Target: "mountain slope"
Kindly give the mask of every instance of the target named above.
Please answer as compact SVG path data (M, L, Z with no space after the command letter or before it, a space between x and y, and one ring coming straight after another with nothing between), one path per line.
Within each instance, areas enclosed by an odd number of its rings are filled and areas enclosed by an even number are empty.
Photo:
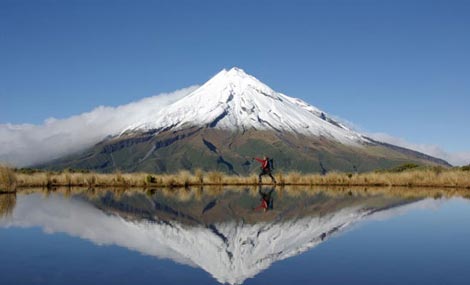
M227 130L269 130L279 132L289 132L315 136L321 136L347 143L366 141L361 135L332 120L323 112L299 99L293 98L276 92L255 78L247 74L242 69L233 68L228 71L224 69L199 88L167 108L144 118L132 125L124 131L173 130L178 130L193 126L203 126Z
M414 151L378 142L350 129L330 118L328 114L298 99L276 92L255 78L235 67L230 70L223 70L199 88L165 108L153 113L146 113L119 134L99 143L84 152L56 160L41 166L47 168L58 169L70 167L90 169L106 172L118 170L127 171L173 172L183 169L192 170L199 168L206 170L219 170L235 174L245 174L258 170L247 157L267 155L276 158L277 169L286 171L293 170L308 172L325 172L333 170L350 171L367 171L379 168L387 168L410 162L421 164L449 166L446 162Z
M111 172L117 170L136 172L140 171L173 173L179 170L193 170L199 168L203 170L217 170L234 174L246 174L258 171L259 163L251 161L250 157L268 154L275 158L276 171L326 172L336 170L353 172L357 171L363 172L381 168L389 168L409 162L421 164L445 165L445 162L413 151L383 144L371 144L360 146L351 146L320 138L310 137L303 135L288 135L267 131L259 131L233 132L208 128L191 128L186 130L176 131L165 131L156 135L152 132L122 136L102 142L85 152L74 155L48 163L45 167L59 170L70 167L81 169L88 169L104 172Z

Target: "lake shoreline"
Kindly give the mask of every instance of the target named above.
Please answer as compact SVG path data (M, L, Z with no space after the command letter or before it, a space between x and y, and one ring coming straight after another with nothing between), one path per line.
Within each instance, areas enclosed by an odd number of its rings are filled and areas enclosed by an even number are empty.
M216 171L205 172L198 169L192 173L184 170L174 174L135 173L106 173L63 171L58 172L35 170L16 170L5 167L0 167L0 192L6 192L17 189L33 187L51 188L58 187L121 188L137 187L144 188L176 188L214 186L247 186L251 187L261 185L265 186L274 185L269 177L264 176L261 184L258 183L258 175L254 173L248 176L230 175ZM398 187L449 188L470 189L470 171L459 168L448 169L436 168L413 169L397 172L381 171L362 173L354 173L332 172L323 175L315 173L309 174L294 172L273 172L278 186L300 186L307 187L311 186L332 187Z
M470 189L470 185L455 185L457 186L450 185L428 184L393 184L393 185L377 183L361 184L343 184L321 183L275 183L277 184L269 183L214 183L192 184L150 184L144 185L122 184L56 184L53 183L49 184L32 184L16 186L16 189L33 188L43 188L50 189L59 187L64 188L81 188L85 187L92 188L133 188L137 187L145 189L158 188L181 188L208 187L255 187L260 186L267 187L265 186L276 187L287 187L291 186L298 187L377 187L381 188L385 187L390 188L413 188L417 187L422 188L433 188L456 189ZM0 194L15 192L14 191L0 191Z
M247 192L253 195L269 189L275 190L281 196L285 194L297 196L303 196L307 197L318 194L330 196L340 196L347 197L383 195L387 196L413 199L418 198L430 198L434 199L458 197L470 199L470 190L462 188L422 187L401 187L397 186L393 187L367 186L327 186L277 185L264 184L260 185L229 185L225 186L215 185L176 187L92 187L85 186L83 187L72 186L54 187L49 188L43 187L24 187L18 188L13 192L0 194L0 197L7 196L27 195L33 193L42 193L42 195L48 196L54 193L60 193L66 196L73 194L81 193L85 195L101 195L109 192L119 195L129 195L133 193L144 193L149 196L158 195L170 196L175 195L183 197L197 197L205 193L211 195L218 195L227 191L232 192Z

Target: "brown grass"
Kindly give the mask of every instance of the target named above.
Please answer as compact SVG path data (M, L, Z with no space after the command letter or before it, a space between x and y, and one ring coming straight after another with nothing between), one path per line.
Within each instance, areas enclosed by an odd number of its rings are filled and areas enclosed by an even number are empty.
M13 170L10 168L6 166L0 165L0 192L8 192L14 190L16 186L16 176Z
M145 188L158 187L183 187L209 185L255 185L259 182L256 174L245 176L228 175L217 171L204 172L198 169L194 173L183 171L173 174L125 173L118 172L107 174L96 173L58 172L44 172L36 171L29 173L13 170L4 166L0 166L0 190L6 191L19 187L43 187L47 188L64 186L69 187L75 186L92 188L97 187L141 187ZM470 189L470 172L457 168L448 170L422 169L411 170L400 172L373 172L358 174L331 172L325 175L315 174L303 174L298 172L276 173L275 177L279 185L322 186L368 186L391 187L434 187ZM264 179L265 182L271 179Z

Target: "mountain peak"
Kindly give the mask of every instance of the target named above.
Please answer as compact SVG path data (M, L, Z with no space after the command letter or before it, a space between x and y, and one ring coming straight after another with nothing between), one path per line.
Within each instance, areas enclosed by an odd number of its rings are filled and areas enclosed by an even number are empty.
M247 75L244 70L238 67L233 67L226 72L233 74L242 75L242 76L245 75L245 76Z
M258 81L256 78L246 73L243 69L236 67L232 67L231 69L227 70L223 69L226 71L225 73L227 77L235 78L248 79L254 79Z
M216 76L220 74L232 76L246 77L249 76L244 70L238 67L233 67L227 70L225 68L220 71Z
M224 89L236 90L240 91L247 88L254 88L267 91L273 93L274 91L266 85L253 76L246 73L243 69L237 67L233 67L229 70L225 69L222 70L201 86L201 89L205 89L209 88L214 90L207 90L207 92L211 92L216 94L220 94ZM244 92L231 92L235 95L243 95Z
M271 130L277 132L289 132L324 137L346 143L354 143L365 140L361 135L350 130L328 117L326 113L299 99L290 97L275 91L254 77L237 67L233 67L229 70L223 69L204 84L186 96L162 110L143 119L125 130L159 130L180 129L192 126L200 126L214 128L243 131L248 129L263 130Z

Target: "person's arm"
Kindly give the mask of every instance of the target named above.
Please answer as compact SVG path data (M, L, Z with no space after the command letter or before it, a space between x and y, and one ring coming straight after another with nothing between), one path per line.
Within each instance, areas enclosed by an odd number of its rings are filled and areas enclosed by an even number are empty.
M258 161L259 162L264 164L265 160L263 159L254 157L254 159Z

